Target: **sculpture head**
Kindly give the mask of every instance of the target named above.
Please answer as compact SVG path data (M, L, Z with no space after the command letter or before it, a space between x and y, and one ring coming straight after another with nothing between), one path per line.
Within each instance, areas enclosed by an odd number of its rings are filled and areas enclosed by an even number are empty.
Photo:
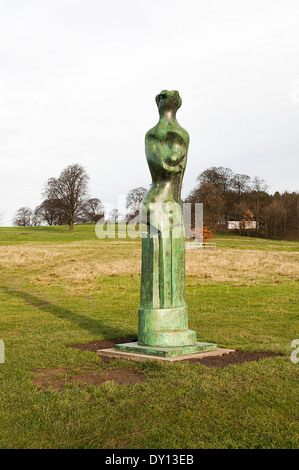
M174 90L172 91L164 90L155 97L156 101L160 114L166 112L171 111L175 113L180 107L182 103L182 99L181 98L178 91Z

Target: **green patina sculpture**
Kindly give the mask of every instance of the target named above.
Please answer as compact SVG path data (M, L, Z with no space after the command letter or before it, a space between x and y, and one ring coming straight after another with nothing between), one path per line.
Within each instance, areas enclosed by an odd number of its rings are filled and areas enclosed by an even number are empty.
M152 185L143 200L141 212L141 222L148 225L148 234L143 234L142 243L142 263L138 337L138 343L129 343L116 345L116 349L163 356L171 356L198 352L216 348L216 343L196 343L196 332L188 329L188 310L185 300L185 239L181 193L182 181L186 166L189 137L187 131L180 126L176 118L176 113L182 103L181 97L177 91L169 91L165 90L156 96L156 101L161 119L156 126L147 132L145 139L145 151L152 178Z

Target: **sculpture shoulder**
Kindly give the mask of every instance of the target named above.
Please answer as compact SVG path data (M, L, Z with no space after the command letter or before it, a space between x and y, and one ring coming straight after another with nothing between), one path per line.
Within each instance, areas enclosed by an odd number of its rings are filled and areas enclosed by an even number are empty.
M147 141L158 136L158 131L157 129L158 125L157 125L151 129L146 133L145 137L145 141Z

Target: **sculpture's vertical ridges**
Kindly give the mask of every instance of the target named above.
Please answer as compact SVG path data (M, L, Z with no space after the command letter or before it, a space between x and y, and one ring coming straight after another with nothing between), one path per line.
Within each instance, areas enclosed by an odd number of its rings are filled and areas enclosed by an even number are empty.
M151 238L151 252L150 254L152 258L153 262L152 281L153 279L152 297L153 295L152 307L155 308L160 308L159 284L159 242L158 237L154 236L156 237Z

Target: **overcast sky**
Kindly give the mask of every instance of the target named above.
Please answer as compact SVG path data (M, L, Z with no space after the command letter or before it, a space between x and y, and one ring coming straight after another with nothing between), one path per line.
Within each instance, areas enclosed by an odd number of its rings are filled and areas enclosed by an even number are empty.
M225 166L236 172L265 178L271 192L298 189L299 125L299 0L126 0L0 0L0 211L3 225L10 225L15 211L22 206L36 207L42 200L41 192L45 181L73 162L84 165L90 177L90 195L116 205L118 194L124 194L134 187L150 185L150 176L144 152L144 134L159 121L154 96L163 89L180 91L183 102L177 116L180 123L190 134L188 162L183 185L183 197L191 190L199 173L211 166Z

